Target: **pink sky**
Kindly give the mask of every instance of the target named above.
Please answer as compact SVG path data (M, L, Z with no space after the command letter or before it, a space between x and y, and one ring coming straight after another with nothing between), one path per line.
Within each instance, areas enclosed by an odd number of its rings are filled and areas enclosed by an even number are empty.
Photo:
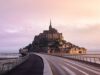
M41 32L46 29L48 29L50 18L52 21L53 27L57 28L59 31L63 33L64 37L65 40L68 41L80 46L85 47L90 50L91 49L100 49L100 0L0 0L0 43L0 52L11 51L11 52L16 51L18 52L18 49L32 42L35 35L39 34Z

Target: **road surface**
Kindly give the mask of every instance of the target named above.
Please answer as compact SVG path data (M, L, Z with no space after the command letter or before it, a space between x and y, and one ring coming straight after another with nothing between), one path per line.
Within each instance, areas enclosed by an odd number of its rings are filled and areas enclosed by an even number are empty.
M29 59L20 65L8 72L3 75L43 75L43 72L44 66L42 58L36 55L32 54L30 54Z
M53 75L100 75L100 68L98 67L94 67L96 66L91 65L76 61L64 58L53 56L48 55L44 55L44 56L49 63L52 71L53 73Z

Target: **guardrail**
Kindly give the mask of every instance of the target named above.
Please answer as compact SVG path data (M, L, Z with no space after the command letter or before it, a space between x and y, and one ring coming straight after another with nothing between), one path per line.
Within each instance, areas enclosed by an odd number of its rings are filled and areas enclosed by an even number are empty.
M74 59L84 61L93 63L100 64L100 54L81 54L83 55L80 54L76 55L78 54L74 55L76 54L72 55L63 55L63 57L71 58Z
M54 55L62 57L74 59L84 61L93 63L100 64L100 54L72 54L60 53L54 53L49 55Z
M8 61L3 63L3 64L0 65L0 75L2 75L2 74L7 72L19 65L26 61L28 59L29 55L23 57L21 57L14 59L8 59Z

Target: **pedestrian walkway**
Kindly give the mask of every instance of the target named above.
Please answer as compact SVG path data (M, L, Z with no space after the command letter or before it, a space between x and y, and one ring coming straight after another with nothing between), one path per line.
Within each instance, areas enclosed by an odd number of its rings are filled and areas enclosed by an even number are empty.
M32 54L29 56L29 59L20 65L10 71L3 75L43 75L43 72L44 66L42 58L36 55Z

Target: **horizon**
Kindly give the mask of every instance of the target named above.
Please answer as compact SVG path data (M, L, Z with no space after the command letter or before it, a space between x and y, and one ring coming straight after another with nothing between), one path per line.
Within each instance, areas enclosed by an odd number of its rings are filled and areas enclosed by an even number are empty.
M63 33L63 36L65 40L81 47L84 47L90 51L94 50L99 51L100 51L100 13L99 15L100 11L100 1L98 0L59 0L37 0L14 0L7 1L1 0L0 3L0 41L1 39L0 48L0 52L18 52L19 49L22 48L30 43L32 43L33 40L35 35L37 35L45 30L47 30L49 26L49 22L51 18L53 28L56 28L58 31L59 32Z

